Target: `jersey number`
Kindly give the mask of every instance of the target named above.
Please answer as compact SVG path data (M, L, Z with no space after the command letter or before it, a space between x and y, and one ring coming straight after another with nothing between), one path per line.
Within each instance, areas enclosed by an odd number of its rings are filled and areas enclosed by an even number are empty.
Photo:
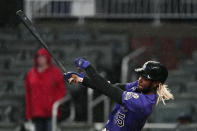
M124 125L124 121L125 115L119 112L118 113L116 119L116 123L119 127L123 127Z

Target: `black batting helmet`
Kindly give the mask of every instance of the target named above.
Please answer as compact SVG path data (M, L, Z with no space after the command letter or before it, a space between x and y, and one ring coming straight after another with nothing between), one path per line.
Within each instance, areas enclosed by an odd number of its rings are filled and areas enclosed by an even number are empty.
M141 76L142 76L149 80L154 81L161 81L159 82L164 83L166 80L168 76L168 71L166 67L159 62L155 61L148 61L142 66L144 67L135 69L135 72Z

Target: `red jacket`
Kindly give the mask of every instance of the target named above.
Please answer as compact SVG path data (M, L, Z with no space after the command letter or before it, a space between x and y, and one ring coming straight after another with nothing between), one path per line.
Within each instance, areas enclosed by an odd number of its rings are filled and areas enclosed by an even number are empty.
M66 92L65 84L64 83L63 76L60 70L52 64L51 56L49 54L45 49L40 49L37 53L34 58L34 67L30 69L30 70L27 74L25 81L26 101L26 117L27 119L31 119L37 117L44 118L48 118L52 116L52 106L54 102L64 97ZM45 55L48 60L49 64L49 68L48 68L43 72L42 73L38 72L37 68L37 64L36 60L39 55Z

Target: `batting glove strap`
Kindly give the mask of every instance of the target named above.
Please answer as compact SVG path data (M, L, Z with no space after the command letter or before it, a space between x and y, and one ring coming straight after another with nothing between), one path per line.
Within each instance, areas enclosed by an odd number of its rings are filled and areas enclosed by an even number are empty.
M68 81L72 76L72 74L74 74L81 78L84 78L84 72L83 72L79 74L80 73L69 71L71 72L64 73L64 80L68 82Z

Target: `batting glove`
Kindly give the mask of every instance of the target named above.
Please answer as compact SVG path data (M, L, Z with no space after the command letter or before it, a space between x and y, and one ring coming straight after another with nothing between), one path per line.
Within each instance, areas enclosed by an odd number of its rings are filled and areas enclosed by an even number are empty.
M69 82L70 83L75 83L82 82L84 77L84 73L83 72L79 74L80 73L74 72L66 72L68 73L64 73L64 77L65 81Z
M90 64L91 63L83 58L79 57L80 58L76 58L74 61L74 65L75 63L76 67L78 67L82 69L86 69Z

